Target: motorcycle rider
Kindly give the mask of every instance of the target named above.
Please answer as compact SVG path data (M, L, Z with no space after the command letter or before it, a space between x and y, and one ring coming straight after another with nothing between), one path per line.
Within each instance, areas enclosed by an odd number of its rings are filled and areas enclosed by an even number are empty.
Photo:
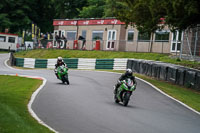
M68 68L67 65L68 64L65 64L62 58L63 57L58 57L57 60L57 64L55 64L55 73L57 77L58 78L59 78L57 73L57 69L58 67L63 65L67 68Z
M114 90L114 94L118 93L117 92L117 90L121 84L121 81L126 80L128 78L130 78L133 82L136 87L136 85L137 83L135 79L135 76L133 76L133 73L131 69L126 69L126 72L124 74L123 73L119 79L117 84L115 85ZM135 87L135 89L136 89L136 88Z

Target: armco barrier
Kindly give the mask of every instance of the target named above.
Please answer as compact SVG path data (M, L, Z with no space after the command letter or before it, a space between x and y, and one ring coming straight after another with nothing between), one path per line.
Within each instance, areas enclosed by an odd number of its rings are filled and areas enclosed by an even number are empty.
M112 70L113 69L114 59L96 59L96 64L95 69L111 69Z
M47 68L55 68L55 65L57 61L57 59L48 59L47 64Z
M116 58L115 57L114 62L113 70L126 70L127 66L127 60L129 59L122 59Z
M31 58L24 58L24 67L27 68L34 68L35 66L35 59Z
M63 59L66 64L67 64L68 68L70 68L77 69L78 67L78 59L73 58L75 59L71 58L65 59L67 58ZM54 63L54 65L55 65L55 64Z
M35 62L35 68L47 68L47 59L36 59Z
M96 59L83 59L85 58L81 59L81 57L78 62L78 69L95 69L95 67Z
M24 67L24 58L15 58L15 65L18 67Z
M98 59L78 58L80 59L72 58L67 58L63 59L65 63L66 63L69 68L80 69L103 69L120 70L125 70L127 67L127 59L118 59L120 58L112 59ZM57 59L42 59L24 58L15 58L16 62L15 63L16 66L30 68L55 68L55 64L57 63Z

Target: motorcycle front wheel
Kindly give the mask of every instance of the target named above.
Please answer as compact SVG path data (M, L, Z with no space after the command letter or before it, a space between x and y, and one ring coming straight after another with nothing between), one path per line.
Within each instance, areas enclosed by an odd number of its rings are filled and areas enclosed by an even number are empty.
M127 106L131 95L129 92L125 92L124 96L123 97L123 105L126 106Z
M65 81L69 86L69 82L68 75L63 76L65 77Z
M114 97L115 103L119 103L119 101L115 93Z

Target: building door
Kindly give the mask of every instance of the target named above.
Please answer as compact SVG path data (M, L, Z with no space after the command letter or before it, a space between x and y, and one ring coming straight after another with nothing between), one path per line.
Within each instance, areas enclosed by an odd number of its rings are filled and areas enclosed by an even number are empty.
M109 50L114 50L116 47L116 30L108 30L107 42L107 46L106 49Z
M181 47L181 43L183 36L183 32L178 31L174 31L176 32L173 32L172 36L171 47L171 52L180 52Z

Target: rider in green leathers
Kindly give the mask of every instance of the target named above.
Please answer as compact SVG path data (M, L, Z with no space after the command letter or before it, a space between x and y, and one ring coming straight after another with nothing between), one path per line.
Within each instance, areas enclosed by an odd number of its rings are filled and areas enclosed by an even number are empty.
M65 64L62 58L63 57L58 57L57 59L57 63L55 65L55 70L60 66L64 65L67 69L67 64ZM58 79L58 75L56 70L55 73Z
M135 85L136 86L137 83L135 79L135 75L134 77L131 69L127 69L125 73L121 75L121 76L118 81L118 82L115 86L114 92L116 95L117 91L117 90L121 84L121 81L126 80L128 78L130 78L133 82ZM135 88L135 89L136 89L137 88Z

